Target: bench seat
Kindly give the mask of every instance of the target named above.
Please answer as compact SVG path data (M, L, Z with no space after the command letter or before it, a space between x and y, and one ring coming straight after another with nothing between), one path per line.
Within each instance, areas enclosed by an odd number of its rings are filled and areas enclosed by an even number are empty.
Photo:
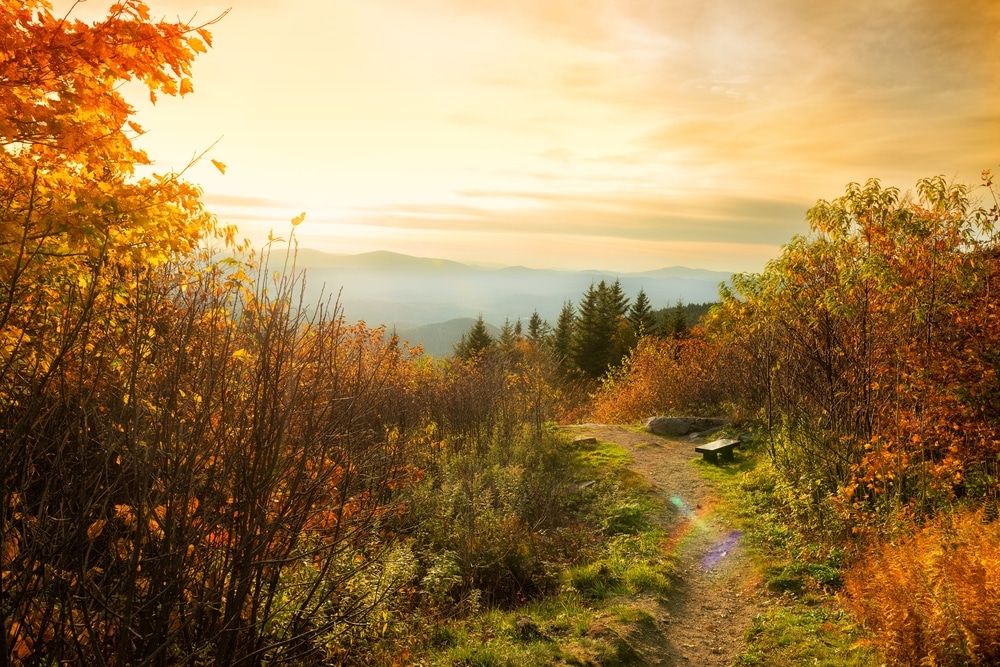
M725 461L733 461L733 450L739 443L737 439L721 438L703 445L695 446L695 452L703 454L704 460L717 464L720 454Z

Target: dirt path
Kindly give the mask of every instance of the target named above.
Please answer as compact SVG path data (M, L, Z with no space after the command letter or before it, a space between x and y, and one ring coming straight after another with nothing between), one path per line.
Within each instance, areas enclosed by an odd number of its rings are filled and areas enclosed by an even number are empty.
M678 560L678 574L670 599L659 605L660 641L643 651L652 664L669 665L729 666L745 647L743 638L755 615L764 610L768 602L738 533L716 510L720 498L711 483L703 479L691 461L697 456L690 440L674 440L615 426L581 425L572 428L576 436L590 436L623 446L634 458L633 468L645 477L668 509L662 521L669 532Z

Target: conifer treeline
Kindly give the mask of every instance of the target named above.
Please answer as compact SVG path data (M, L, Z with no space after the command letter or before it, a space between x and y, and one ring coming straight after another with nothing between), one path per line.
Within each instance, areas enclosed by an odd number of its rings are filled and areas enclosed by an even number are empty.
M654 336L662 338L682 338L695 323L708 311L712 304L685 304L679 300L674 306L655 310L644 290L640 289L633 301L626 295L618 279L611 283L603 280L596 284L592 283L575 306L569 299L565 302L554 327L534 311L529 319L526 335L520 321L506 320L497 339L491 336L481 315L455 348L455 355L465 360L481 356L494 349L512 350L520 340L546 348L553 353L563 373L580 374L596 380L618 366L644 336Z

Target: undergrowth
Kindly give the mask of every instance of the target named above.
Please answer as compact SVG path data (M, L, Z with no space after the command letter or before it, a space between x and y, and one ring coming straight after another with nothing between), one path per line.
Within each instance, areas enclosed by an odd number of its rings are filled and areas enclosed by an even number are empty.
M736 659L736 665L771 666L787 665L872 666L883 664L870 646L867 635L847 611L840 607L836 595L843 586L845 561L843 552L821 539L816 531L816 509L811 495L795 489L774 470L766 456L761 455L751 441L737 451L734 462L720 466L698 461L698 467L702 474L716 483L725 500L720 510L739 526L750 554L767 590L768 610L757 615L745 636L748 649Z
M494 667L563 664L625 666L649 665L643 649L645 637L656 630L656 619L644 608L643 601L660 599L668 593L675 566L672 556L664 551L663 535L651 519L657 509L640 478L628 469L629 457L620 447L606 443L573 443L564 439L561 446L568 454L574 484L566 499L565 509L593 538L573 562L564 563L556 574L558 585L549 592L514 608L485 607L456 619L426 619L421 636L405 656L395 655L394 664Z
M1000 524L987 518L982 510L973 512L967 510L941 513L920 528L913 528L875 546L856 563L847 576L848 603L874 632L894 665L994 665L1000 662L1000 570L996 556L1000 551Z

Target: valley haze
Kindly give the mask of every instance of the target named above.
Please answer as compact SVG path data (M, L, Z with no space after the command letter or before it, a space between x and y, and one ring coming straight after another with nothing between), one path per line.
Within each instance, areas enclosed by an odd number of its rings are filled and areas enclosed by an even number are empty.
M681 267L672 267L636 273L622 273L601 270L575 271L536 269L517 266L498 268L489 268L447 260L417 257L386 251L379 251L353 255L330 254L307 248L299 248L295 266L305 272L305 299L314 304L323 295L338 295L347 321L361 320L372 326L383 324L410 343L423 345L427 353L435 355L449 354L452 346L481 314L488 324L499 327L508 319L513 323L520 319L524 327L534 311L553 326L564 303L568 300L576 307L587 288L603 280L610 283L619 280L626 295L632 300L643 289L654 309L672 307L679 301L686 303L705 303L719 300L719 284L730 280L732 273Z

